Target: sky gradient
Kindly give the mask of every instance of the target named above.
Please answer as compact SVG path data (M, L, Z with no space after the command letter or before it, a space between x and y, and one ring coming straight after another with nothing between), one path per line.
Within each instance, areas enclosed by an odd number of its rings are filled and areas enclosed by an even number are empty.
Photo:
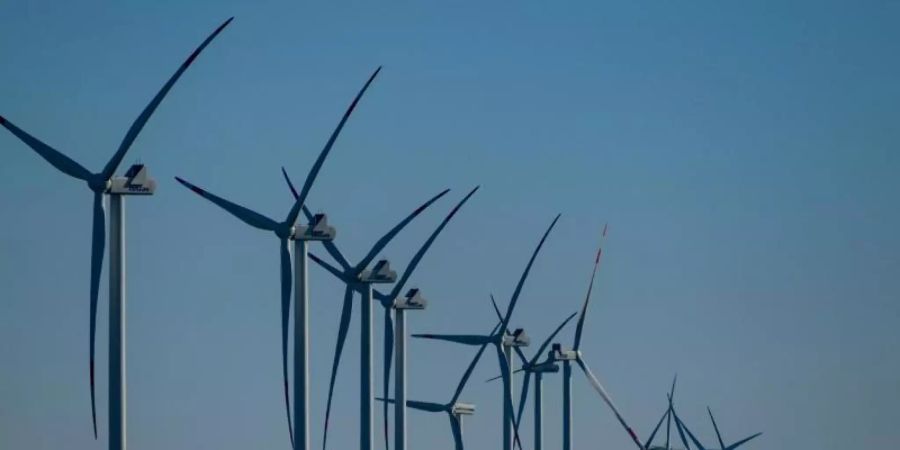
M535 243L557 212L563 216L539 256L512 320L538 342L581 304L601 227L609 221L610 232L583 343L584 354L639 435L646 436L665 407L665 393L675 372L680 377L676 401L681 415L710 446L716 440L704 408L711 406L728 443L760 430L766 433L747 450L889 448L899 441L897 405L900 401L900 178L900 84L900 2L520 2L515 6L474 3L302 5L298 2L86 2L71 3L7 2L0 6L0 114L94 171L105 163L140 110L197 44L229 15L237 18L183 76L145 128L121 166L144 161L159 184L156 196L127 200L128 439L132 449L289 449L280 381L277 239L246 226L174 182L175 175L279 220L293 201L278 172L282 165L301 180L356 91L379 64L385 67L347 124L308 199L312 210L327 212L338 233L337 244L352 261L362 257L376 238L424 200L447 187L453 191L421 216L382 253L400 270L453 204L475 185L483 185L431 248L412 281L430 301L427 311L410 313L409 331L484 333L495 323L488 296L492 291L505 305ZM0 354L0 449L106 448L107 277L103 277L98 322L98 443L92 439L87 367L90 194L84 184L59 173L7 131L0 131ZM313 448L320 448L326 390L343 286L319 268L311 267ZM409 398L446 402L475 349L441 343L410 341ZM481 381L497 374L495 358L483 358L462 398L479 406L465 430L469 449L500 446L500 390ZM633 445L584 379L575 377L575 446L626 449ZM357 440L358 344L356 313L340 371L329 449L355 448ZM410 448L452 448L446 418L410 411ZM559 444L559 377L545 377L545 437L549 449ZM380 309L376 309L376 361L380 361Z

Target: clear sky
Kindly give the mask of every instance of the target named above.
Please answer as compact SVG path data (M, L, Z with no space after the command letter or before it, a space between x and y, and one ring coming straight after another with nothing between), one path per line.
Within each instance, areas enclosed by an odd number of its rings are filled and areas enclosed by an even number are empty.
M250 228L173 182L175 174L280 220L293 202L278 173L281 164L302 179L349 101L375 67L385 67L345 129L310 196L310 207L328 212L341 248L355 260L400 217L444 187L454 191L410 226L383 254L401 268L444 214L472 185L483 185L429 252L413 280L431 301L427 311L410 314L411 332L485 332L495 323L487 298L492 291L505 302L542 231L557 212L564 214L533 269L513 320L538 341L582 301L601 225L610 222L607 248L585 334L584 353L638 433L645 437L662 411L671 376L679 374L678 408L707 444L715 440L704 407L713 407L728 442L764 430L748 450L883 448L896 446L900 376L900 180L900 86L900 3L832 1L731 2L434 2L362 2L333 6L285 2L4 2L0 7L0 113L94 171L103 166L140 110L202 38L229 15L237 18L184 75L146 127L122 166L142 160L160 183L156 196L128 200L128 438L133 449L289 449L280 386L277 242L272 235ZM106 447L106 277L101 292L98 373L100 442L91 434L87 363L90 194L83 183L60 174L4 129L0 132L0 431L0 449L97 449ZM330 359L334 348L342 285L320 269L311 267L313 447L319 447ZM446 401L474 350L449 344L415 341L410 344L410 398ZM500 392L484 380L498 371L493 357L484 359L462 398L479 406L465 433L471 449L499 446ZM575 379L577 446L630 449L631 443L583 378ZM354 448L357 442L358 326L354 320L338 382L331 449ZM446 418L410 412L411 448L451 448ZM547 444L559 445L559 376L546 380Z

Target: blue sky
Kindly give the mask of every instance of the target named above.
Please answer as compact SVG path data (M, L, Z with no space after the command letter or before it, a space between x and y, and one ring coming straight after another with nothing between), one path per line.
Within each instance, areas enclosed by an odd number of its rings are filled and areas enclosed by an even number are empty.
M728 442L760 430L766 435L746 448L825 449L888 447L898 441L900 286L900 185L898 55L900 6L895 2L520 2L514 6L473 3L304 5L297 2L7 3L0 7L0 113L95 171L105 163L139 110L205 35L229 15L237 17L178 83L138 139L124 163L145 162L161 184L155 197L128 199L128 438L133 448L288 448L280 386L277 240L237 221L174 183L175 174L278 219L292 202L278 172L282 164L301 179L346 106L375 66L385 67L343 132L310 197L309 206L328 213L343 251L355 260L398 219L442 188L454 189L382 253L401 268L454 202L476 183L483 187L438 240L413 279L431 301L427 312L411 314L411 332L484 332L494 324L487 294L507 300L533 246L556 212L564 214L533 269L513 321L538 341L582 301L601 225L610 222L607 249L585 335L584 352L625 415L644 437L663 411L669 381L678 372L680 413L710 445L715 436L703 410L711 405ZM87 372L90 194L81 182L64 177L6 131L0 133L0 217L5 217L0 246L0 448L91 449L106 447L106 283L101 296L98 369L100 442L92 441ZM313 447L319 447L327 379L338 321L341 285L322 271L311 267ZM410 344L410 398L447 400L474 350L417 340ZM494 359L484 359L462 399L479 404L465 436L471 449L499 445L500 391L480 381L496 374ZM576 443L628 449L629 440L583 379L576 379ZM357 325L354 321L338 382L331 449L357 445ZM451 448L450 432L445 418L410 412L412 447ZM545 389L547 445L559 443L559 377L548 377Z

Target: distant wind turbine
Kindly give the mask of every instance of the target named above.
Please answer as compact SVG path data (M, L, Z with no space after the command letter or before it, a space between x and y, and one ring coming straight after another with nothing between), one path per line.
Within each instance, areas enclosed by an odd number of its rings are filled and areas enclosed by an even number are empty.
M571 364L574 360L581 369L591 385L613 412L619 422L640 450L645 450L634 431L625 421L603 386L587 365L580 350L581 341L586 315L595 278L599 265L602 253L602 241L608 232L605 225L601 237L601 245L597 252L590 282L577 325L574 343L572 350L563 350L560 344L554 344L554 353L556 359L563 362L563 450L572 450L572 420L571 416L572 406L571 384L572 374Z
M97 307L105 241L105 213L103 203L103 195L110 195L110 268L109 272L110 320L109 355L109 407L110 449L124 449L126 444L125 334L125 265L124 195L152 195L155 189L155 182L149 178L146 168L142 165L135 165L127 172L125 177L114 177L115 171L151 116L180 77L207 46L232 20L233 16L223 23L198 46L169 79L132 124L116 151L100 172L93 173L74 160L29 134L0 115L0 124L8 130L61 172L84 181L94 193L93 212L90 291L90 328L89 361L91 408L94 437L97 438L94 374L94 363Z
M512 450L514 437L518 441L518 430L513 417L511 364L511 352L510 348L519 345L527 345L527 339L521 330L516 330L511 336L507 335L510 318L531 268L549 234L561 215L557 215L547 229L532 254L515 288L500 326L487 335L418 334L413 337L440 340L474 346L488 343L494 345L496 352L503 382L503 397L504 401L503 414L503 450Z
M459 402L459 398L474 369L487 346L490 342L484 342L470 363L459 382L455 391L449 402L444 404L429 402L410 400L405 401L407 407L418 410L428 412L443 412L447 415L450 422L451 432L454 439L454 446L455 450L464 450L463 431L463 415L473 415L475 411L475 405L473 404ZM379 398L387 404L394 404L396 408L397 401L390 399L383 399ZM493 333L501 326L502 322L496 325L492 332Z

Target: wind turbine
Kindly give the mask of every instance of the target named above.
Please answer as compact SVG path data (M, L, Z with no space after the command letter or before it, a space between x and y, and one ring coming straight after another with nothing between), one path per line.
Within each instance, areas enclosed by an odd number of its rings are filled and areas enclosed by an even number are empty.
M323 437L323 450L327 444L327 435L332 401L337 372L352 314L352 300L354 291L360 292L362 297L361 314L361 356L360 368L361 372L360 405L360 450L371 450L373 441L373 428L372 323L373 284L382 283L392 283L396 281L396 272L390 269L388 261L383 259L377 262L371 271L365 269L388 243L410 222L428 207L447 193L450 189L445 189L417 208L378 240L363 259L357 265L351 265L332 242L323 242L325 249L339 264L339 268L333 266L311 253L310 258L346 284L338 332L338 336L330 380Z
M503 396L504 400L503 417L503 450L512 450L514 437L518 441L518 431L517 426L514 422L512 397L511 356L511 347L529 344L528 340L521 329L514 331L512 335L507 335L509 322L526 279L537 255L560 216L557 215L545 232L533 253L513 293L505 314L499 328L495 328L492 332L486 335L415 334L414 337L447 341L467 345L481 345L487 343L494 345L496 352L503 382Z
M109 273L110 321L109 356L109 405L110 449L126 448L126 403L124 335L125 331L125 266L124 195L152 195L156 185L143 165L132 166L124 177L114 177L114 173L150 117L180 77L207 46L234 18L231 17L215 29L191 54L163 86L132 124L116 151L100 172L93 173L74 160L29 134L0 115L0 124L39 154L43 158L61 172L84 181L94 193L93 212L90 293L90 333L89 356L92 421L95 440L97 436L94 373L94 363L97 307L105 241L105 236L103 196L110 195L110 269Z
M703 446L696 437L681 420L672 407L671 412L675 419L678 430L683 443L688 449L689 447L684 437L684 433L686 433L690 439L699 450L707 450L708 447ZM761 435L763 433L756 433L728 446L725 445L710 409L707 408L710 417L716 432L717 437L721 450L734 450L749 441Z
M647 450L670 450L669 444L672 408L672 399L674 395L675 385L677 379L677 375L673 381L672 386L670 391L667 395L669 400L669 403L665 413L663 414L647 440L642 447ZM666 443L665 447L650 447L655 436L661 427L663 420L666 420L667 424L666 431Z
M446 413L450 422L451 431L454 439L455 450L464 450L463 439L463 416L468 415L473 415L475 411L475 404L463 403L458 401L461 394L476 365L487 346L490 342L484 342L480 346L478 351L461 378L454 393L449 402L444 404L411 400L405 401L405 405L410 408L427 412L441 412ZM378 398L386 404L396 404L400 400ZM501 326L502 322L496 325L491 333L493 333Z
M395 390L398 401L404 402L406 394L406 355L405 310L423 310L427 303L418 289L412 289L401 299L400 294L415 269L434 241L458 211L480 187L476 186L456 205L433 232L414 256L399 280L394 286L391 292L386 294L374 289L374 298L379 301L385 310L384 335L384 359L383 398L388 398L388 394L392 353L394 349L394 335L400 336L396 341L397 360L397 376L395 380ZM405 408L395 408L395 450L406 450L406 423ZM388 427L387 402L383 411L385 448L388 449ZM282 172L289 187L296 199L298 195L286 171L282 167ZM338 262L346 259L334 244L330 244L331 252L340 256L335 258ZM396 310L397 320L393 323L391 317L391 309ZM308 209L304 207L304 213L311 217ZM341 272L332 266L332 273Z
M373 72L346 111L313 165L298 196L283 222L278 222L270 218L217 196L179 177L175 179L197 194L215 204L250 226L273 233L279 238L281 282L281 331L283 382L285 405L291 443L294 444L294 434L291 424L287 363L287 345L292 279L289 240L294 240L296 264L294 276L296 309L294 346L295 415L297 419L297 437L303 450L309 448L308 418L308 300L308 285L306 265L307 241L312 240L330 241L336 232L328 224L323 214L313 219L309 227L297 227L295 223L308 195L309 191L333 145L352 112L381 69L380 67Z
M525 376L521 392L518 412L515 419L515 423L517 427L521 424L521 420L527 398L531 374L535 375L534 396L534 450L541 450L543 445L542 410L542 381L544 373L555 373L559 371L559 367L552 357L552 353L547 355L544 361L538 361L552 340L577 314L576 312L567 317L544 341L531 359L527 358L519 347L514 348L520 360L521 367L512 373L525 372ZM502 319L501 313L492 297L492 304L497 315ZM498 376L487 380L489 382L502 378Z
M563 450L572 450L572 422L571 418L572 406L571 385L573 360L579 366L590 383L613 412L620 423L640 450L645 450L634 431L624 420L603 386L587 365L580 350L581 341L586 314L595 278L599 265L602 252L602 241L608 231L605 225L601 235L601 244L596 255L595 262L590 282L577 325L573 347L571 350L564 350L560 344L554 344L553 349L554 357L559 361L563 361Z

